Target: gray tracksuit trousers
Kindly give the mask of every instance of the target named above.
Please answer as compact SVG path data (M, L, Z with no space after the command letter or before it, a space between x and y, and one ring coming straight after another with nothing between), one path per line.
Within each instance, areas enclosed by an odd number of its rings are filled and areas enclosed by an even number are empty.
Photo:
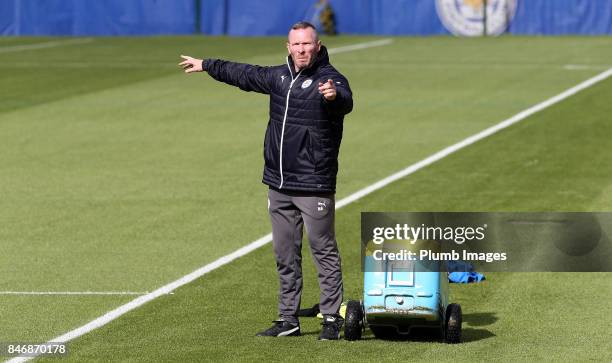
M298 322L297 314L300 308L303 281L301 263L302 258L301 254L303 227L306 228L313 257L318 273L320 292L320 309L323 314L338 314L342 299L343 289L341 269L341 261L335 237L334 221L335 217L335 202L333 194L315 195L299 192L270 190L268 194L269 210L272 225L273 245L280 283L279 298L279 317L290 322Z

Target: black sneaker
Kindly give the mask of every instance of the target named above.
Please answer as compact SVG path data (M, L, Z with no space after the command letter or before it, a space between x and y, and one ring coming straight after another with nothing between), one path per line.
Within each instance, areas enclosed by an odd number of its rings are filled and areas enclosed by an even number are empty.
M341 316L337 315L324 315L321 332L319 336L319 340L338 340L340 337L340 331L343 324L344 320Z
M257 333L256 336L278 337L287 336L301 336L299 323L295 324L282 320L274 320L274 325L270 328L264 331Z

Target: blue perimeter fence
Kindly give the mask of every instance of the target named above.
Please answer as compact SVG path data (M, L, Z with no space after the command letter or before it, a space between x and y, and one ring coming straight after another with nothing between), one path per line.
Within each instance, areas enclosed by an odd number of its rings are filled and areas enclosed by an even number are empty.
M126 35L193 34L200 33L214 35L249 36L284 35L292 24L300 20L311 20L315 12L315 0L0 0L0 34L6 36L35 35ZM475 35L482 34L483 23L482 4L485 0L329 0L334 11L338 33L348 34L405 35L441 35L453 33L460 35ZM488 31L492 33L505 31L511 34L538 34L545 35L576 34L597 35L612 34L612 0L486 0L488 4Z

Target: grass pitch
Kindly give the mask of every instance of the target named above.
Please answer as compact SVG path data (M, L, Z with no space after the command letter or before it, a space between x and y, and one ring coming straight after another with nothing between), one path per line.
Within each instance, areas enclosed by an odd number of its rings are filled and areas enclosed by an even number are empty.
M267 119L267 97L248 93L215 82L205 75L184 76L175 65L179 54L225 58L260 64L280 64L283 59L283 38L250 38L166 37L160 38L97 38L86 44L0 54L0 156L0 291L151 291L270 232L265 200L266 188L260 184L263 135ZM73 342L69 360L313 360L350 358L375 361L410 358L426 360L554 360L569 359L610 361L610 273L490 273L487 282L471 286L453 286L452 299L462 304L465 316L463 345L449 346L433 341L389 342L367 338L359 342L316 342L319 328L317 319L302 319L304 337L284 340L254 338L254 333L268 326L275 315L277 285L271 248L266 246ZM390 46L332 55L332 63L349 78L355 95L355 111L346 118L337 200L441 149L548 98L608 68L612 53L611 38L531 38L465 39L435 38L396 38ZM612 205L611 126L609 120L612 83L610 79L338 211L337 232L342 254L347 298L359 298L362 292L359 258L359 212L416 210L465 211L609 211ZM131 296L0 296L0 341L45 341L77 327L130 300ZM319 296L313 265L306 256L304 305L314 304ZM323 40L330 47L352 44L375 38L341 37ZM0 47L48 39L0 39Z

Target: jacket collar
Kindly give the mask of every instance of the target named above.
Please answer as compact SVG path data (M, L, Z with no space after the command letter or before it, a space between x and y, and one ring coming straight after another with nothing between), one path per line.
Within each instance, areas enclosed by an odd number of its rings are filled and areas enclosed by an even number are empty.
M329 64L329 55L327 49L323 44L315 58L315 60L311 66L307 68L302 70L301 74L308 75L314 74L318 68L324 65ZM293 61L290 55L287 55L287 63L292 76L296 76L294 75L295 69Z

